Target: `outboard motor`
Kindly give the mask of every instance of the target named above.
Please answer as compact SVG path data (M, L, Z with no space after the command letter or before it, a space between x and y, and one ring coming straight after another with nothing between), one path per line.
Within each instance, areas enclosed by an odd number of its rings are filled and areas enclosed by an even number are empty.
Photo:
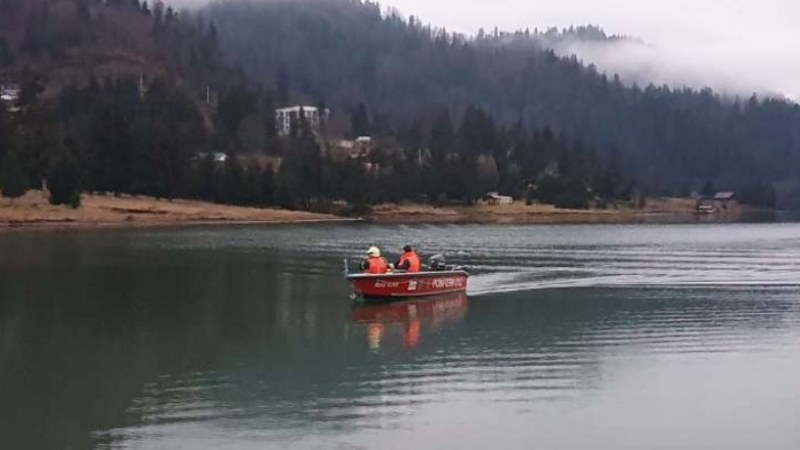
M429 264L430 270L435 271L442 271L446 270L446 263L445 258L443 254L436 254L430 257Z

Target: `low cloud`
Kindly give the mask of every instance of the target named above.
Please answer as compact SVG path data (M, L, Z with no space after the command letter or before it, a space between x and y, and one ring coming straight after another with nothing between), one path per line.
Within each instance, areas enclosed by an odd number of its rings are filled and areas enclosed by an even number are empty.
M649 84L662 85L666 84L675 88L688 87L696 89L711 87L727 95L747 97L755 93L761 96L783 96L797 100L800 87L798 80L800 69L781 55L772 55L758 52L748 55L745 50L739 47L715 46L699 46L688 51L677 48L666 48L635 41L617 41L609 43L573 42L553 46L556 53L567 56L574 55L583 61L595 64L599 70L611 74L617 74L628 84L636 83L642 86Z
M610 33L637 37L647 44L627 42L610 45L573 43L556 49L560 54L574 54L609 74L618 73L625 80L642 84L654 83L697 88L709 87L731 94L746 96L752 93L782 95L800 101L800 44L800 28L793 23L800 14L800 3L783 0L712 0L708 1L688 0L571 0L567 1L551 0L389 0L383 3L395 7L406 16L414 15L429 23L467 34L475 34L479 28L508 30L559 27L596 23ZM185 7L206 4L208 0L170 0L170 4Z
M648 44L624 43L615 45L579 44L557 49L562 54L573 53L585 61L595 63L600 69L643 84L651 82L676 86L708 87L738 95L778 93L800 101L800 61L796 57L800 52L800 28L794 23L800 15L800 3L783 0L712 0L708 1L686 0L569 0L499 0L489 1L439 0L432 2L421 0L391 0L403 13L419 15L424 20L469 34L475 33L481 27L490 30L495 26L507 30L557 27L564 28L574 25L597 24L610 33L637 37Z

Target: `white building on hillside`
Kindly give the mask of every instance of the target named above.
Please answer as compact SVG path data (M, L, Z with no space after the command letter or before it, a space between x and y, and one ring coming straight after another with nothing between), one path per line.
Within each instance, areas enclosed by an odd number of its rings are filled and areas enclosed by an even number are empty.
M10 84L2 84L0 87L0 103L5 104L6 107L13 110L14 108L14 104L18 101L21 90L18 85Z
M291 134L292 130L292 126L299 123L301 114L314 132L319 131L321 125L327 120L331 112L327 109L320 111L319 108L311 106L293 106L276 110L275 115L277 133L281 136L287 136Z

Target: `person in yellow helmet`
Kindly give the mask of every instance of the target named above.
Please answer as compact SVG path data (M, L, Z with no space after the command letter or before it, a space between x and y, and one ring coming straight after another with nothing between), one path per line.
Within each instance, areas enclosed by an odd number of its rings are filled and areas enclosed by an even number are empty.
M384 274L390 271L391 267L387 260L381 256L380 248L373 246L367 250L367 259L362 264L362 269L365 273L374 274Z

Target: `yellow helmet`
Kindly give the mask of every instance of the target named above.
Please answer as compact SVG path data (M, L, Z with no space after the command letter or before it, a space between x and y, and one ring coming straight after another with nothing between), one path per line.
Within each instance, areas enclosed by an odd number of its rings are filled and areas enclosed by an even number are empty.
M373 257L380 257L380 251L378 247L374 246L373 246L369 248L367 252L367 255Z

